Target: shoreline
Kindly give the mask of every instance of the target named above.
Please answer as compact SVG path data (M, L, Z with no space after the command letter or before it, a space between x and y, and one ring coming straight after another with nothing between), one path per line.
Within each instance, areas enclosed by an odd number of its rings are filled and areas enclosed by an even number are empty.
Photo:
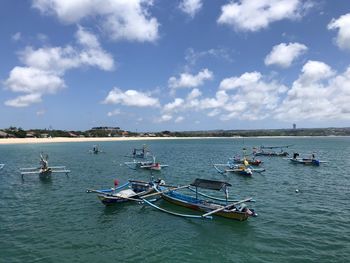
M88 142L101 142L124 141L141 141L143 140L147 141L156 140L175 140L198 139L247 139L251 138L264 139L289 138L311 138L313 137L318 138L323 137L327 138L331 138L350 137L348 136L258 136L254 137L84 137L78 138L66 137L44 138L0 138L0 145L17 144L28 144L51 143Z
M148 141L155 140L164 140L199 139L207 139L238 138L240 137L84 137L80 138L62 137L56 137L54 138L4 138L0 139L0 145L13 144L31 144L48 143L52 143L87 142L100 142L123 141L133 141L150 140Z

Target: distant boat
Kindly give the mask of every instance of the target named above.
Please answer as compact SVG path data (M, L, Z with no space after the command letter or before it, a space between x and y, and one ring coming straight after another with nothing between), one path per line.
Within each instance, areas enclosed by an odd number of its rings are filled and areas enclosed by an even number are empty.
M289 153L283 150L283 148L287 148L293 146L291 145L286 145L282 146L260 146L260 148L253 147L253 154L256 156L279 156L284 157L289 155ZM274 149L280 149L280 151L272 150ZM266 149L270 149L271 150L266 150Z
M319 163L325 163L325 161L321 161L317 159L316 159L314 154L312 154L310 158L298 158L299 154L300 153L294 153L292 158L289 158L289 159L292 163L299 164L309 165L318 166L321 164Z
M0 164L0 170L6 165L4 164Z
M65 173L67 176L70 171L71 170L67 170L65 166L48 166L48 155L43 156L43 154L40 154L40 165L39 167L21 168L20 168L22 179L24 175L29 175L38 174L40 178L41 177L47 177L51 175L53 173Z
M252 158L254 159L244 158L240 158L239 156L235 156L235 157L228 159L235 163L242 164L244 164L244 161L247 161L248 163L248 165L257 166L261 165L263 162L263 161L258 159Z
M246 161L242 164L237 164L231 159L230 158L226 164L213 164L213 166L218 172L222 174L225 173L234 173L244 176L252 177L254 171L260 173L265 171L265 169L263 168L253 168L250 166L249 165L247 161ZM218 168L220 167L223 167L223 169Z
M143 148L135 148L132 150L132 154L131 156L127 156L127 157L131 157L135 159L135 158L140 159L138 158L142 159L146 158L149 154L150 153L149 150L148 150L146 145L145 144L141 147Z
M100 147L96 146L98 145L93 145L92 149L88 151L90 152L89 153L95 154L102 153L104 152L98 148Z
M163 168L168 166L169 165L161 164L158 162L156 162L156 159L154 155L153 157L153 161L139 161L135 160L132 162L124 162L125 165L129 168L134 170L139 169L146 169L150 170L159 171Z

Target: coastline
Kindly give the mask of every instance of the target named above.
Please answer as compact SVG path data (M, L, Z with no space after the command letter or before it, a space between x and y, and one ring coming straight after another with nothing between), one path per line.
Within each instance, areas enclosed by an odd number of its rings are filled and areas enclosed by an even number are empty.
M0 138L0 145L15 144L28 144L51 143L88 142L100 142L123 141L140 141L145 140L143 141L162 140L176 140L199 139L238 139L257 138L264 139L287 138L302 138L323 137L328 138L345 137L349 136L267 136L245 137L241 137L235 136L233 137L80 137L76 138L68 137L41 138Z
M238 137L81 137L77 138L67 137L57 137L53 138L6 138L0 139L0 145L13 144L27 144L50 143L56 143L79 142L101 142L122 141L127 141L150 140L164 140L199 139L209 139L232 138L240 138Z

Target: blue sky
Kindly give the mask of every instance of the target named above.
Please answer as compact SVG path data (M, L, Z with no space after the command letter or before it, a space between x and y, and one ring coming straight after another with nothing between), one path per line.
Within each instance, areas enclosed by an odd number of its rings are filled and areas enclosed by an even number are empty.
M95 126L118 126L125 130L138 131L289 128L295 123L300 127L350 127L350 1L338 0L329 1L273 0L167 0L82 0L78 1L62 0L2 0L0 4L0 30L1 34L0 57L0 128L15 126L25 128L48 128L72 130L85 130Z

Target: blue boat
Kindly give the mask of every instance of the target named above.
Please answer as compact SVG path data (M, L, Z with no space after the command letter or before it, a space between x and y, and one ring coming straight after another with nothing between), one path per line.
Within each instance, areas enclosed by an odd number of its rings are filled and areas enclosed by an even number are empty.
M90 193L97 193L100 201L105 205L110 205L128 202L129 201L133 201L142 202L141 197L148 195L155 192L155 187L160 183L164 183L163 180L152 181L152 180L148 182L144 181L132 180L128 180L128 182L118 187L107 189L95 190L89 189L85 192ZM115 186L118 184L115 182Z
M172 188L162 185L158 185L155 190L160 194L163 199L171 203L184 207L203 212L205 214L197 215L183 214L166 210L145 200L145 203L163 212L182 217L211 219L213 214L214 215L241 221L247 220L251 216L258 216L253 209L248 208L245 202L253 202L252 198L249 198L238 201L239 200L228 200L228 187L232 185L230 183L219 181L196 178L194 182L189 185L176 188ZM222 199L216 197L212 197L206 194L199 192L198 188L218 191L223 190L226 198ZM182 193L179 192L180 189L188 189L195 192L195 196Z

